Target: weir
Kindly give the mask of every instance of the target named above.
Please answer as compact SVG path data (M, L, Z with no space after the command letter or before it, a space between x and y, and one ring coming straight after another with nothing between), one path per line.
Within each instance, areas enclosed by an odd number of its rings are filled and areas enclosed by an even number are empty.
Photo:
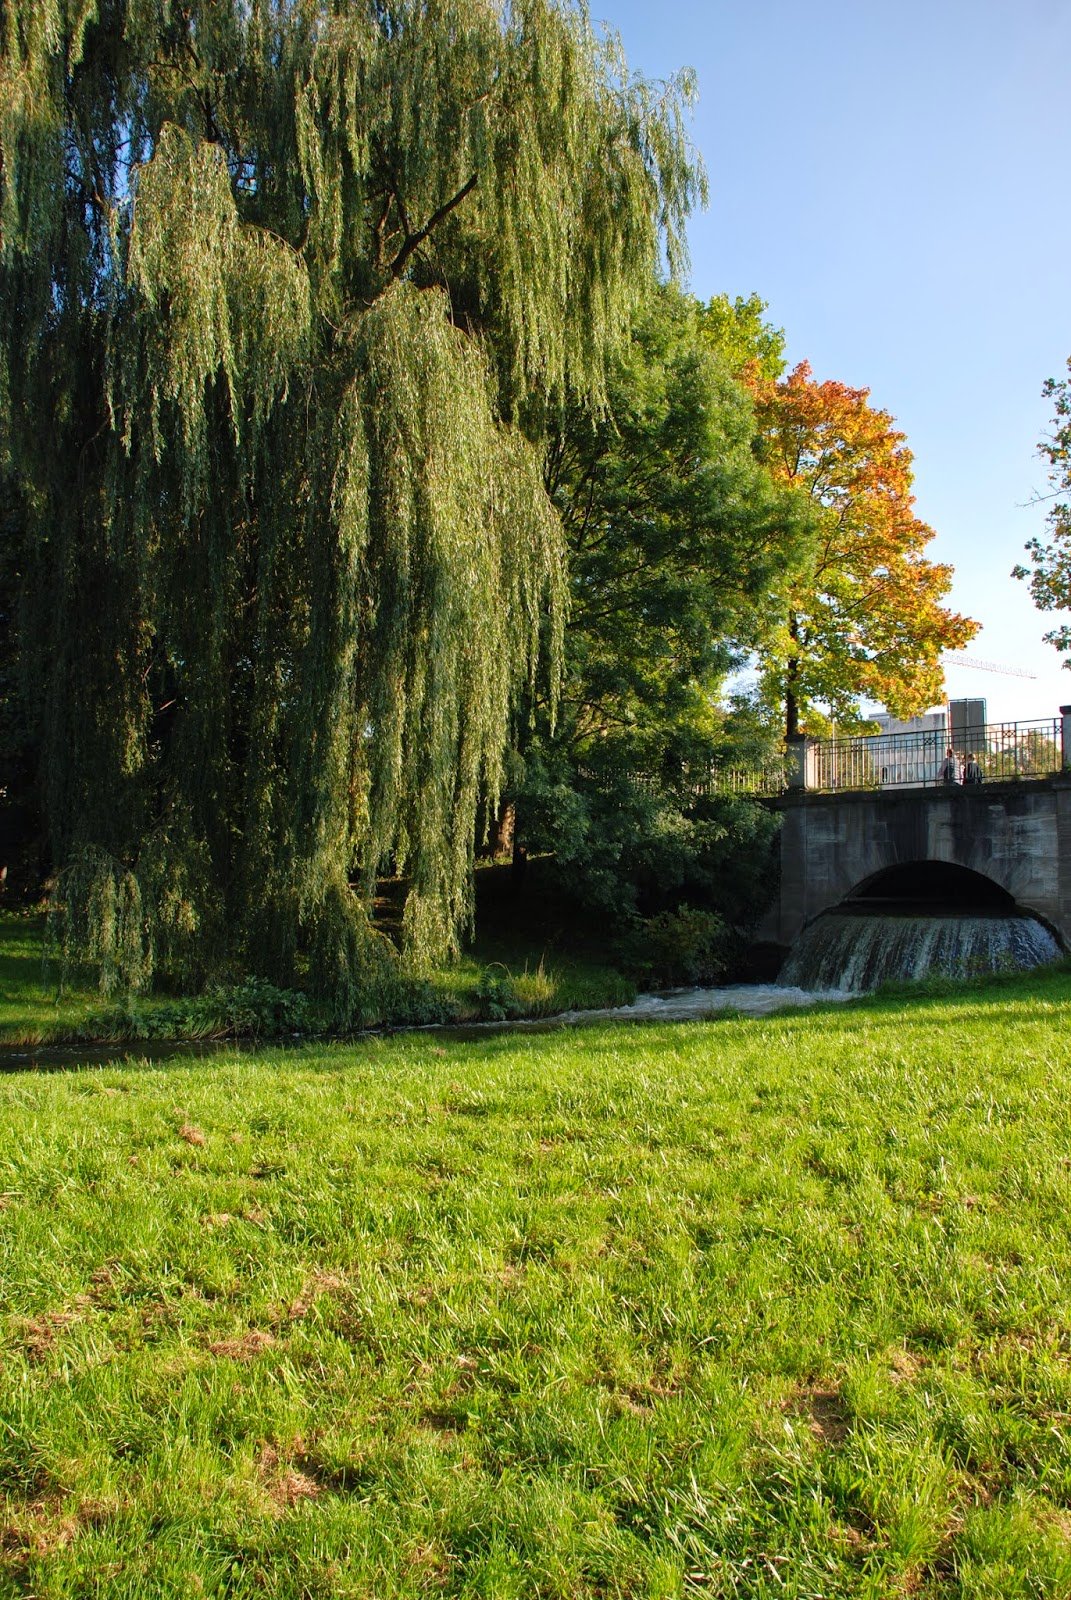
M804 931L784 966L778 981L787 986L811 991L834 990L867 991L886 981L917 980L934 974L962 978L1028 969L1056 960L1062 952L1051 932L1035 918L1024 915L925 915L888 912L879 915L834 911L823 914Z
M1007 890L979 873L946 861L907 861L886 869L862 884L835 909L824 912L801 933L781 973L781 982L802 989L872 989L888 979L920 979L937 972L946 978L980 978L986 974L1022 971L1057 960L1061 948L1046 925L1018 908Z
M1058 959L1060 947L1052 932L1037 918L1019 909L1006 889L976 871L948 862L920 860L893 865L860 884L838 907L820 914L802 933L782 970L781 983L807 989L868 990L887 980L915 980L934 974L960 978L1027 969Z
M788 794L773 802L782 812L779 894L759 933L788 956L780 981L803 987L867 988L887 978L913 978L935 970L958 976L1032 966L1055 958L1071 941L1071 773L983 786L975 791L960 788Z
M986 974L1022 971L1057 960L1061 947L1046 925L1019 908L1008 891L979 873L947 861L907 861L888 868L857 886L835 909L825 911L803 930L780 974L783 984L801 989L871 989L891 979L919 979L938 973L947 978L980 978Z
M789 986L813 990L867 990L889 980L915 980L934 974L960 978L1027 969L1058 959L1061 947L1051 931L1036 917L1020 910L1006 890L974 871L941 861L919 861L897 865L861 885L840 906L819 915L802 933L783 968L780 981Z

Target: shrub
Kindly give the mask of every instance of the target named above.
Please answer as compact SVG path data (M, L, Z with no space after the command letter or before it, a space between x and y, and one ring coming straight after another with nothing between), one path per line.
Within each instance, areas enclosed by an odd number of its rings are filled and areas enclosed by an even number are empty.
M681 904L675 911L665 911L645 921L640 928L627 942L626 958L641 980L656 985L712 983L723 975L727 967L732 936L723 919L714 913Z
M551 852L559 892L584 911L629 924L673 909L683 902L711 907L731 925L744 929L757 920L774 895L776 870L774 844L780 819L766 807L749 797L681 793L662 780L610 765L573 772L565 764L532 755L517 794L517 823L529 852Z
M279 988L262 978L248 977L235 984L210 991L201 1002L207 1010L215 1015L224 1030L252 1038L271 1037L307 1031L313 1019L313 1008L308 996L298 991Z
M502 1020L518 1012L518 999L513 980L507 968L501 963L493 963L481 969L475 989L475 997L482 1005L488 1018L492 1020Z

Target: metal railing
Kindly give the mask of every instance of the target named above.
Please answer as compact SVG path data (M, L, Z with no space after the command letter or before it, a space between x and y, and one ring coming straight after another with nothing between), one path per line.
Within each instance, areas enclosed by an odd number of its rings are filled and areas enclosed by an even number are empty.
M716 794L728 794L758 796L777 796L788 788L788 775L785 759L780 757L758 768L742 767L724 768L716 766L701 770L690 769L684 788L688 794L700 797Z
M944 784L948 732L938 729L918 733L867 736L817 743L807 747L804 787L820 791L931 787ZM1060 717L1037 721L990 724L969 729L954 750L957 778L962 783L971 757L980 769L983 783L1046 776L1063 769L1062 722Z
M757 767L686 765L668 782L684 794L697 797L726 794L774 797L794 788L820 792L941 787L950 735L941 728L916 733L882 734L829 741L801 741L797 754L782 754ZM958 781L963 782L967 761L973 757L981 771L983 784L1043 777L1065 770L1063 720L1058 717L1024 722L993 723L968 729L953 747ZM631 781L648 788L667 781L624 768ZM1071 749L1066 758L1071 767Z
M828 791L840 789L861 790L889 787L904 787L936 782L940 767L945 757L946 735L943 730L929 730L918 734L873 736L809 743L804 753L805 775L802 786L809 790Z
M728 768L713 764L691 762L656 773L626 765L598 770L582 766L578 769L581 776L599 786L606 786L616 781L624 780L644 791L671 790L684 797L701 798L717 794L776 796L784 792L788 786L786 761L779 755L760 767L741 766Z

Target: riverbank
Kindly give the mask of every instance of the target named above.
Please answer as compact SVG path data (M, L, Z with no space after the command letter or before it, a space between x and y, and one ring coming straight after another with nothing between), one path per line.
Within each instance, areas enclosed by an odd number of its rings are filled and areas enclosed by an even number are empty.
M47 958L43 917L0 915L0 1072L64 1069L80 1065L101 1066L140 1054L156 1063L188 1050L204 1059L231 1044L250 1050L272 1042L288 1045L352 1041L411 1030L442 1031L456 1039L479 1038L481 1030L565 1027L600 1023L702 1020L730 1013L758 1017L785 1010L862 1000L868 991L822 988L810 991L788 983L750 983L683 987L639 993L628 975L573 953L548 970L542 956L533 972L526 957L518 974L500 960L482 964L472 955L422 981L400 983L385 1011L372 1010L342 1036L309 998L254 979L179 1000L155 993L106 1005L86 974L68 974L61 989L59 965ZM997 975L887 982L872 994L909 1001L1014 988L1022 975L1012 968ZM1065 958L1031 974L1037 983L1071 973L1071 959Z
M12 1590L50 1596L414 1596L797 1595L1062 1596L1070 1589L1071 1367L1071 977L1057 971L912 1001L882 999L765 1019L491 1036L467 1045L424 1035L35 1076L1 1080L4 1271L0 1312L0 1572Z
M190 997L157 993L112 1000L103 997L88 969L65 970L57 953L49 950L43 915L2 912L0 916L0 1047L94 1045L165 1041L324 1037L332 1031L330 1019L309 997L254 980L243 980ZM626 1005L637 993L630 977L584 950L554 948L548 961L548 935L538 926L530 937L495 938L496 930L454 965L421 980L400 981L386 1006L371 1004L358 1025L363 1028L419 1026L545 1017L557 1012Z

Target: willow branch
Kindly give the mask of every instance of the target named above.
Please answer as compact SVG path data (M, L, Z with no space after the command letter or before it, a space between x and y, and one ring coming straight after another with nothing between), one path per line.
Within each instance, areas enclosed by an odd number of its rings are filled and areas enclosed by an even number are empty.
M391 263L389 269L390 275L395 278L400 277L410 257L431 234L434 230L474 189L478 180L478 175L474 173L464 186L449 200L440 206L424 226L416 232L409 234Z

